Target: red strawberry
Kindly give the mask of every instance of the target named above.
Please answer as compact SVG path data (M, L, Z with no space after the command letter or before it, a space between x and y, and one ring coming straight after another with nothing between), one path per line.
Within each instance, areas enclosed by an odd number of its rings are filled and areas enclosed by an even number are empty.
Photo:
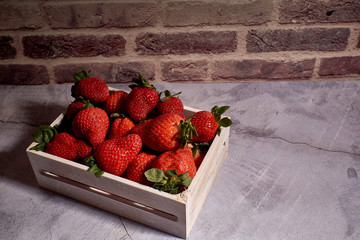
M194 162L196 166L197 170L199 168L206 154L206 151L200 150L198 150L198 152L197 150L194 158Z
M183 135L183 125L184 119L177 114L173 114L167 113L168 114L163 114L153 119L148 120L140 124L133 128L130 132L132 133L136 133L140 135L144 144L145 145L153 150L161 152L176 148L180 146L184 142Z
M82 98L88 100L93 103L101 103L107 101L110 95L109 90L106 84L102 79L94 77L90 78L90 74L85 71L76 74L74 74L74 79L75 77L76 81L72 89L72 95L76 98Z
M207 142L213 140L216 134L220 135L221 127L227 127L232 125L232 121L228 117L221 118L221 114L223 114L230 106L226 106L220 107L216 106L211 109L211 112L207 111L201 111L197 112L190 117L190 121L193 125L197 131L197 135L192 138L189 142L200 142L198 143Z
M136 84L130 86L132 89L128 96L127 103L127 110L130 117L136 122L145 120L147 118L148 114L152 112L156 107L158 103L159 99L159 95L154 86L149 84L142 76L140 73L139 77L133 80Z
M157 168L162 170L165 172L169 170L177 170L177 174L180 174L188 172L188 176L193 178L195 176L196 172L196 166L193 157L191 148L187 146L183 148L179 148L167 151L163 153L158 157L155 159L152 165L153 168Z
M117 91L113 93L112 93L106 102L104 108L106 112L110 115L114 113L121 113L125 114L127 111L126 102L128 94L127 92L121 91Z
M74 102L69 105L65 114L65 116L68 120L72 121L75 117L78 112L87 107L93 107L93 106L90 102L86 101L76 101L78 102Z
M78 113L73 121L72 125L72 129L75 135L80 138L85 139L94 147L95 147L99 144L105 140L109 126L109 119L107 113L103 110L99 108L95 107L89 107L91 108L86 108L82 110Z
M83 141L79 139L77 139L73 136L68 133L63 132L56 135L53 138L46 146L45 151L46 152L53 155L67 159L72 161L76 161L76 160L85 158L91 155L92 151L92 148Z
M116 118L112 124L111 125L109 135L109 139L118 138L123 136L127 134L135 125L131 119L127 117L123 118Z
M177 93L173 95L167 90L165 90L164 93L165 93L165 97L161 98L157 106L158 115L159 114L169 113L173 113L177 114L182 117L185 118L184 113L183 115L184 107L182 101L181 102L180 98L174 96L181 94L181 92ZM161 97L161 92L160 95Z
M94 153L94 156L98 165L103 171L119 176L124 173L126 169L130 163L136 156L140 151L142 146L142 142L140 136L136 134L130 134L121 138L113 139L106 140L97 146Z
M144 152L140 152L132 161L129 165L126 171L126 178L133 181L144 184L145 185L150 185L150 183L146 178L144 174L151 166L153 161L154 161L157 156L153 154L151 154Z

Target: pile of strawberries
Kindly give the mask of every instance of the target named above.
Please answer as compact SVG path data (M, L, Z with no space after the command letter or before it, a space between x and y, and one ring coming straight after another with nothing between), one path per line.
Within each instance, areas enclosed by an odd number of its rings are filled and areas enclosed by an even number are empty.
M90 76L88 72L84 71L73 75L76 81L71 90L75 99L68 107L60 126L40 126L39 130L32 135L38 144L32 149L43 151L59 157L85 164L89 167L89 171L99 177L106 172L174 194L181 192L188 187L202 161L211 142L216 134L220 134L221 128L230 126L233 122L228 118L220 116L230 107L226 106L220 107L215 106L211 111L200 111L195 113L187 119L184 115L184 105L178 96L180 93L172 94L167 90L161 93L141 75L133 79L134 84L130 85L131 91L128 93L122 90L110 91L107 85L102 79Z

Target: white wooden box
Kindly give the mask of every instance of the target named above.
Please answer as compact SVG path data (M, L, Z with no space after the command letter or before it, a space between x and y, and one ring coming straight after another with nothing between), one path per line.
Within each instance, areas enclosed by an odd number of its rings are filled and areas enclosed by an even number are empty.
M37 143L33 142L26 150L27 154L39 185L39 186L67 196L88 204L160 230L182 238L187 238L196 220L207 197L210 192L215 179L227 155L230 127L223 128L220 136L216 136L194 178L188 189L180 194L172 195L109 173L105 173L99 178L87 171L88 167L79 163L74 162L39 151L29 150ZM185 107L184 113L187 117L200 110L189 107ZM63 117L63 113L50 125L60 124Z

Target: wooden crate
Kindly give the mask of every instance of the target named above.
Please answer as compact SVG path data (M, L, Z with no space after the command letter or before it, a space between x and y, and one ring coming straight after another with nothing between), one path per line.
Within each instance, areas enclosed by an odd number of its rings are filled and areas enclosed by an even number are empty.
M216 177L227 155L230 128L223 128L220 136L216 136L194 178L188 189L180 194L172 195L109 173L104 173L101 178L96 178L93 174L89 174L87 166L42 152L29 149L37 143L32 143L26 150L29 159L39 186L113 213L182 238L187 238L210 191ZM185 107L185 116L189 116L200 110L188 107ZM63 113L50 125L59 124L63 118Z

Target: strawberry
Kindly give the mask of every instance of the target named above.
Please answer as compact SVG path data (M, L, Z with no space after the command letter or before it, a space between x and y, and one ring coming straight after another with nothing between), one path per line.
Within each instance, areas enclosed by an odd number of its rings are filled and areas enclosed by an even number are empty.
M111 125L109 133L109 139L118 138L123 136L127 134L135 125L131 119L127 117L123 117L125 118L116 118L112 124Z
M126 178L133 181L146 185L150 185L149 181L146 178L144 174L151 166L153 161L154 161L157 156L153 154L150 154L145 152L141 152L132 160L128 167L126 171Z
M145 120L148 116L156 107L158 103L159 99L159 95L155 87L147 82L140 73L138 77L133 79L134 85L130 85L131 90L128 96L127 103L127 110L130 117L136 122Z
M83 109L87 107L93 107L93 105L88 101L77 101L73 102L69 105L65 114L65 116L68 120L72 121L75 117L78 112Z
M142 142L140 136L136 134L129 134L125 136L120 138L106 140L97 146L94 152L94 157L97 163L102 170L109 173L119 176L124 173L126 169L130 163L136 156L140 151L142 147Z
M46 145L45 152L60 157L73 161L75 161L79 159L83 159L91 155L92 151L92 148L82 140L76 138L68 133L63 132L58 134L54 136L52 140Z
M110 93L108 88L106 84L102 79L94 77L90 77L90 74L85 71L81 72L73 75L76 80L75 84L72 88L72 96L76 98L77 99L84 99L88 100L93 103L102 103L106 101L110 97Z
M188 176L193 178L195 176L196 172L196 167L192 153L192 149L190 147L186 146L183 148L179 148L167 151L163 153L158 157L155 159L152 165L153 168L157 168L163 170L164 173L169 170L177 170L177 174L180 174L188 172Z
M106 112L110 115L114 113L120 113L124 114L127 112L126 103L128 93L124 91L116 91L112 93L105 103L104 108Z
M221 129L220 127L229 127L232 123L231 119L226 117L222 118L221 116L230 106L226 106L220 107L216 106L211 109L211 112L207 111L200 111L195 113L190 117L190 121L196 129L197 133L190 141L192 143L197 142L201 143L206 142L213 140L216 134L220 135Z
M178 147L186 141L187 134L185 134L187 129L184 123L184 119L176 114L166 113L168 114L163 114L155 118L146 121L140 124L133 128L130 132L139 134L144 144L145 145L153 150L161 152L173 149Z
M206 151L205 151L200 150L196 151L196 153L194 157L194 162L196 166L197 170L199 168L206 154Z
M96 107L89 107L91 108L86 108L80 111L76 116L72 123L72 129L74 133L78 138L85 139L94 147L95 147L99 144L105 140L109 126L109 120L108 116L106 112L100 108Z
M185 118L184 113L183 115L184 109L184 107L182 102L180 99L180 98L174 96L181 94L181 92L177 93L172 95L169 90L166 90L164 91L165 97L161 98L157 106L158 115L159 114L169 113L173 113L177 114L182 117ZM163 93L160 93L160 97L161 95Z

